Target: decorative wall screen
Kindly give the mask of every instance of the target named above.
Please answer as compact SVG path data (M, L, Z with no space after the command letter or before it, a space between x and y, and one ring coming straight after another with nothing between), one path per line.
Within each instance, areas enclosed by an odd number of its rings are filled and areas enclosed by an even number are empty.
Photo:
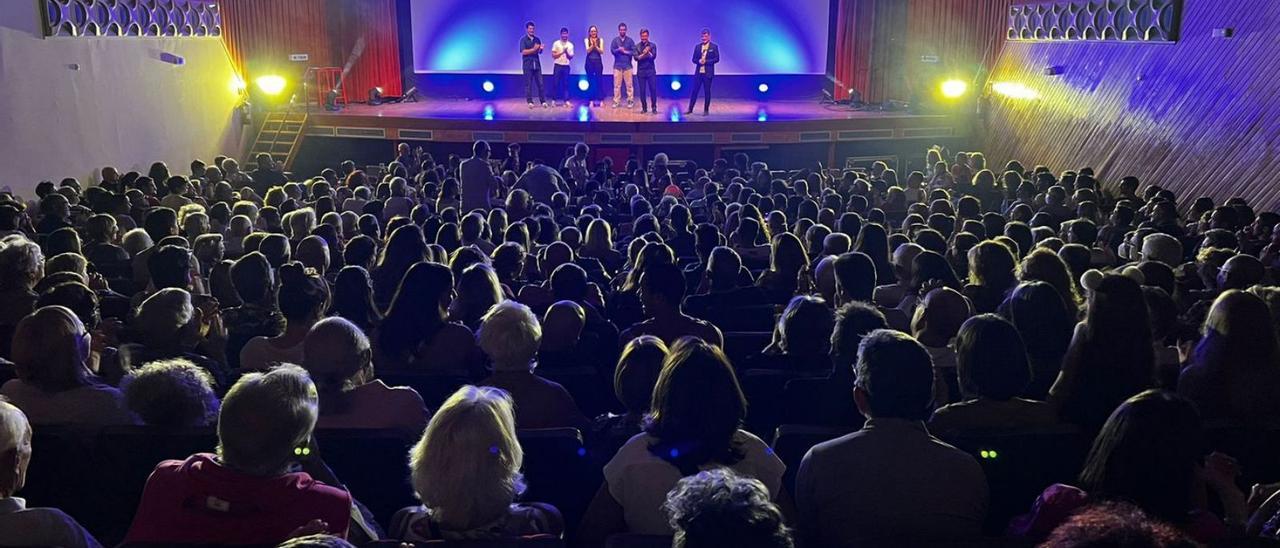
M1180 21L1181 0L1054 0L1046 2L1018 2L1011 6L1008 21L1008 41L1100 41L1170 43L1177 41Z
M222 35L222 19L219 7L214 0L38 0L41 6L44 35L50 37L218 37Z

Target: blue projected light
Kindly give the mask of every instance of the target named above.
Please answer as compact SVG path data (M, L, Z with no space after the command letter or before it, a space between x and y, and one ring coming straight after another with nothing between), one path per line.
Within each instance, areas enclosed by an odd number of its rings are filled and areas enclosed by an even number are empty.
M493 93L495 90L495 84L491 81L485 81L482 85L482 89L487 93Z
M682 89L682 85L680 81L676 79L672 81L671 86L670 86L672 91L679 91Z
M580 106L578 109L578 114L577 118L579 122L585 122L589 121L590 117L590 110L585 106Z
M491 105L485 105L483 112L483 116L485 121L493 121L495 114L495 108Z
M585 78L579 80L578 87L579 91L588 91L590 88L590 82Z
M522 66L518 43L524 33L524 22L535 21L538 35L548 50L562 26L570 29L570 40L581 48L589 26L597 25L606 45L616 36L616 23L630 22L634 39L641 24L650 28L654 41L667 53L656 60L659 75L690 75L695 70L689 56L704 26L709 26L722 53L717 75L791 74L825 74L831 10L831 0L733 0L733 17L725 17L725 2L675 0L653 0L649 2L530 2L526 0L409 0L415 73L520 74ZM571 62L574 75L582 75L586 55L580 55ZM540 56L545 69L552 63L549 50ZM679 17L655 17L655 14L679 13Z

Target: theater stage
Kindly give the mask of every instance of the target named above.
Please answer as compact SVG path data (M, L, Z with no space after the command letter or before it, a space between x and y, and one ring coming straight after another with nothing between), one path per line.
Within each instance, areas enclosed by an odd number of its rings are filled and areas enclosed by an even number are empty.
M613 109L607 101L602 107L589 108L579 101L571 108L528 108L522 97L482 101L425 98L421 102L372 106L353 103L337 113L311 109L305 136L315 138L343 138L468 143L478 141L565 144L578 142L611 146L638 146L662 144L745 145L800 144L906 140L947 140L963 134L961 117L943 115L915 115L902 112L855 111L846 106L824 105L816 101L776 101L730 100L716 101L709 116L682 114L687 102L662 100L658 115L641 115L639 107Z

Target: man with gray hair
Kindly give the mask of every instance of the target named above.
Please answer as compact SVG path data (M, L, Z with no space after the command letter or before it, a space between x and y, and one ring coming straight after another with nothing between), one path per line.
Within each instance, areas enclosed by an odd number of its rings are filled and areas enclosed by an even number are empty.
M277 544L304 526L343 537L347 534L352 501L347 491L315 481L307 472L290 472L294 464L316 458L310 439L318 416L318 392L305 371L295 365L284 365L264 373L251 373L241 377L225 396L219 415L217 454L196 454L183 461L173 460L160 463L148 480L133 523L124 543L183 544Z
M681 479L667 496L664 508L674 533L672 548L697 548L727 546L750 548L792 548L793 541L790 531L786 526L780 509L772 500L767 488L758 480L738 475L731 470L722 468L709 470Z
M57 546L69 548L96 548L101 546L98 541L72 518L59 510L51 508L27 508L24 499L14 496L25 484L27 470L32 454L32 428L23 412L0 397L0 542L14 546Z
M1145 237L1142 242L1141 258L1166 264L1172 268L1178 268L1183 262L1183 250L1181 242L1176 238L1164 233L1153 233Z

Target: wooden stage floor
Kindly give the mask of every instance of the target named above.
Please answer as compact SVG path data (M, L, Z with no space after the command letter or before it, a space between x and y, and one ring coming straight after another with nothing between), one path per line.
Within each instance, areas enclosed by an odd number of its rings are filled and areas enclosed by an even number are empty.
M311 109L306 135L312 137L469 142L480 139L501 142L586 143L607 145L829 143L851 141L953 138L962 132L958 118L945 115L915 115L902 112L855 111L846 106L824 105L816 101L779 101L717 100L710 115L702 116L699 108L691 117L683 114L688 101L660 100L660 114L641 114L640 107L613 109L607 101L602 107L591 107L576 101L572 107L528 108L523 98L477 101L426 98L420 102L374 106L353 103L337 113Z

